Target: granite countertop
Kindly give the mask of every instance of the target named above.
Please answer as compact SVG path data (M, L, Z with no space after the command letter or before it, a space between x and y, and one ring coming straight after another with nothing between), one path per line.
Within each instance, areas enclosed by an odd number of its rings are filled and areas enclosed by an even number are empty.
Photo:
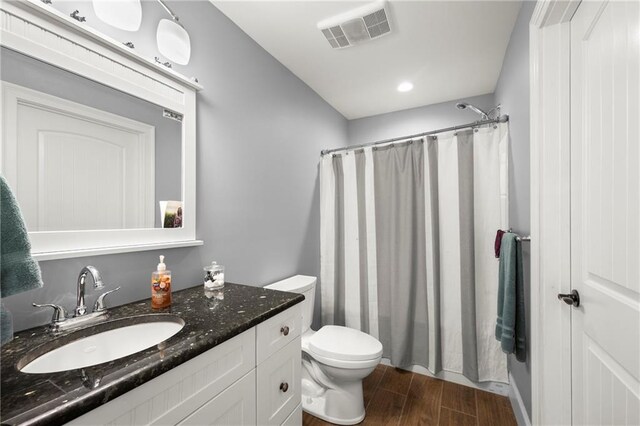
M1 381L0 396L0 419L3 425L26 424L63 424L121 395L256 325L305 299L303 295L235 284L226 283L223 291L224 299L206 298L202 285L174 292L172 307L152 311L149 299L110 309L110 316L107 322L129 317L151 314L175 314L185 321L184 328L166 341L140 352L109 362L86 368L47 374L27 374L19 372L16 365L25 354L42 345L49 344L55 338L64 338L72 333L92 335L92 327L67 331L53 336L46 326L34 328L17 333L12 341L3 346L0 352ZM99 322L101 331L110 328Z

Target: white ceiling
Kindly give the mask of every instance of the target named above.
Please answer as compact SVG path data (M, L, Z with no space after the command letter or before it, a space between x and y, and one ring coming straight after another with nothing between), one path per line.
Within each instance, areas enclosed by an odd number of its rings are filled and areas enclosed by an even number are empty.
M210 1L267 51L307 84L348 119L352 119L494 92L508 41L521 5L520 1L392 1L388 4L392 33L375 40L344 49L332 49L315 24L320 21L364 4L356 1ZM414 90L400 94L395 88L406 79L414 83Z

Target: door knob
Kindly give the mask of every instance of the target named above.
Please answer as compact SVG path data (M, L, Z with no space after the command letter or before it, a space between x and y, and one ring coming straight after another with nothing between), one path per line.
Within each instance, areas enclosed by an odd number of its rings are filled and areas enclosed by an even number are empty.
M564 301L566 304L571 305L575 307L579 307L580 305L580 299L579 294L577 290L572 290L571 293L567 294L562 294L562 293L557 295L558 299Z

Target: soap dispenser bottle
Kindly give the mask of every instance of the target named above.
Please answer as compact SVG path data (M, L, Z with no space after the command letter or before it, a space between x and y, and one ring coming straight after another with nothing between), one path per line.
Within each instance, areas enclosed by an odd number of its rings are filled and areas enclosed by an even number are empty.
M157 266L157 270L152 274L151 297L151 305L153 309L159 309L169 307L172 301L171 292L171 271L167 270L163 255L159 256L160 262Z

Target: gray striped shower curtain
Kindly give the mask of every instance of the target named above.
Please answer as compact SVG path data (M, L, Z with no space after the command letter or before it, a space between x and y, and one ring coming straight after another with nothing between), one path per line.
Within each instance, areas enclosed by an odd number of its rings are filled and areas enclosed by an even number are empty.
M321 303L323 324L345 325L366 332L382 341L385 356L397 367L419 365L436 374L443 370L464 375L473 382L490 381L507 382L506 359L493 335L495 328L498 264L492 252L496 230L508 228L508 123L503 123L474 129L440 134L419 139L323 155L320 166L321 228Z

